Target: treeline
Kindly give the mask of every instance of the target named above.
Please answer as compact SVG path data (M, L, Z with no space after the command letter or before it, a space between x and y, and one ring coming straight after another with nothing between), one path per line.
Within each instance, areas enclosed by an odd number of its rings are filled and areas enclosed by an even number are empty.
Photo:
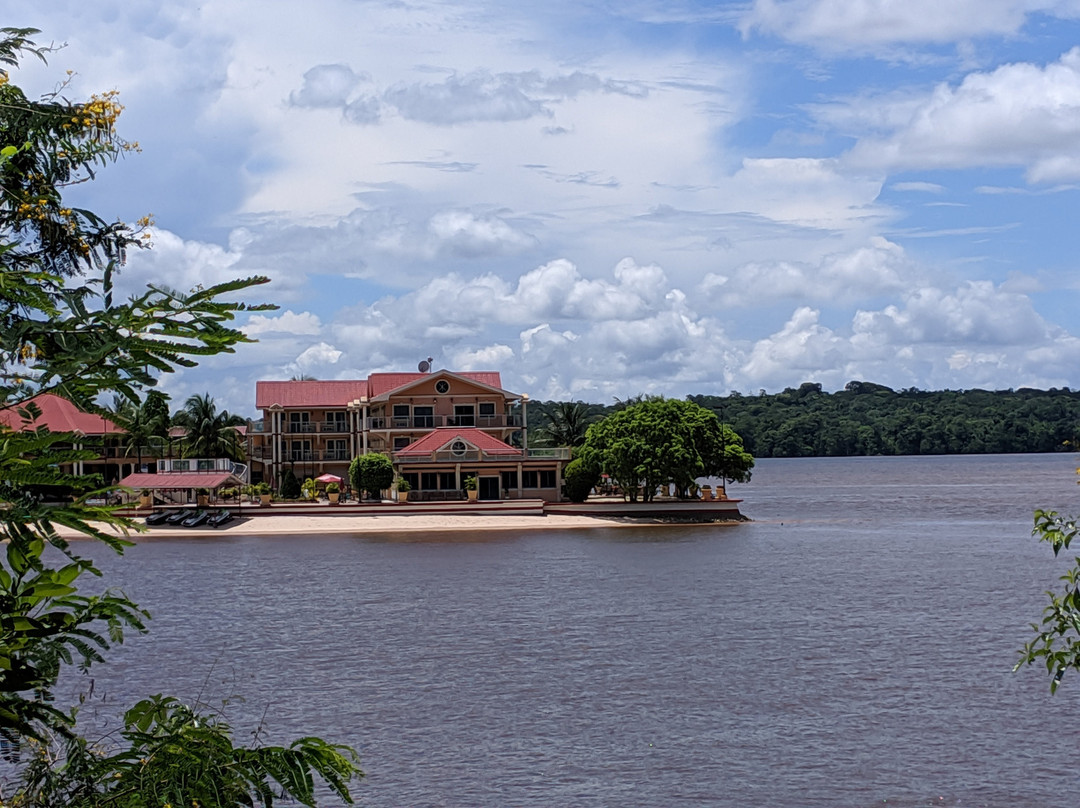
M871 382L853 381L836 393L823 392L820 384L809 382L776 394L712 396L691 394L687 399L713 411L742 437L746 450L756 457L961 454L1074 451L1080 446L1080 391L1057 389L926 391L910 388L897 391ZM566 404L544 401L538 408L530 408L530 431L543 432L549 414ZM609 405L583 404L592 418L601 417L626 405L623 401Z

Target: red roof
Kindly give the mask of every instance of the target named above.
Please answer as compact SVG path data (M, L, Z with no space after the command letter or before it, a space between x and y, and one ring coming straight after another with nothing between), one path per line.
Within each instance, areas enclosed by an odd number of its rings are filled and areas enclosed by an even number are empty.
M256 409L264 410L276 405L285 408L343 408L351 402L365 396L375 398L439 374L410 372L406 373L373 373L366 380L306 381L260 381L256 383ZM501 390L501 377L498 371L479 371L449 374Z
M0 421L15 431L40 428L45 425L51 432L76 432L85 435L101 435L111 433L121 433L125 431L104 416L83 412L68 400L51 393L44 393L32 398L20 405L0 410ZM27 426L16 410L31 402L35 403L43 414L31 424Z
M370 375L368 380L369 394L372 398L384 395L398 389L428 378L437 377L440 373L428 373L411 372L407 373L375 373ZM496 371L457 372L451 375L471 380L487 386L502 389L500 373Z
M211 472L207 473L132 473L118 482L119 486L137 489L187 489L200 488L215 489L227 483L240 484L242 481L230 472Z
M263 410L276 405L287 408L304 407L318 408L335 407L345 407L349 402L368 395L368 382L364 380L308 381L260 381L256 383L256 409Z
M422 438L395 452L395 455L408 456L418 456L429 455L448 446L456 439L460 439L489 455L499 455L522 456L522 451L476 428L465 428L444 427L433 430Z

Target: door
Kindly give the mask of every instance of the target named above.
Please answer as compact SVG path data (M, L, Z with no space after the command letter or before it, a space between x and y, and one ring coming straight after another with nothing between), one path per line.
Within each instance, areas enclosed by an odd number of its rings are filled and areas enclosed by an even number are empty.
M500 479L497 475L492 477L480 477L478 481L478 499L483 500L498 500L500 497Z

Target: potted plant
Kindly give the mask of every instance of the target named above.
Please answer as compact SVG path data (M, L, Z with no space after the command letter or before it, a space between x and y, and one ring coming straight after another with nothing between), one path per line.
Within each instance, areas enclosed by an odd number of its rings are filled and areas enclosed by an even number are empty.
M301 487L303 498L308 501L312 501L317 499L317 483L310 477L306 478ZM329 494L329 486L327 486L327 491Z
M139 502L139 508L145 508L152 506L152 493L150 489L145 488L140 491Z
M464 485L467 495L468 501L476 501L478 498L478 478L474 475L468 475L464 481Z
M330 504L337 504L340 496L340 488L338 483L331 482L326 485L326 491Z
M208 506L210 493L209 489L204 488L200 488L196 490L197 504L200 507L204 507Z
M401 504L407 501L409 492L411 489L411 484L405 477L399 477L396 483L396 489L398 493L398 500Z
M266 507L270 506L272 495L271 488L267 482L260 482L253 487L255 494L259 496L261 506Z

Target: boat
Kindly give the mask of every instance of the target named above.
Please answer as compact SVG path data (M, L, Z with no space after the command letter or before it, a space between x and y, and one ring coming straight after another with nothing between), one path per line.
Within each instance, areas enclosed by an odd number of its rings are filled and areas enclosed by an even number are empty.
M165 524L171 525L175 525L180 523L191 515L191 510L180 509L175 511L165 519Z
M196 511L180 522L181 525L186 528L196 527L202 525L210 516L210 511L203 509L201 509Z
M207 524L215 528L232 520L234 516L230 510L226 509L222 509L213 513L207 520Z
M184 513L183 511L175 510L163 510L161 511L157 511L149 515L145 519L145 524L149 526L164 524L169 518L179 513Z

